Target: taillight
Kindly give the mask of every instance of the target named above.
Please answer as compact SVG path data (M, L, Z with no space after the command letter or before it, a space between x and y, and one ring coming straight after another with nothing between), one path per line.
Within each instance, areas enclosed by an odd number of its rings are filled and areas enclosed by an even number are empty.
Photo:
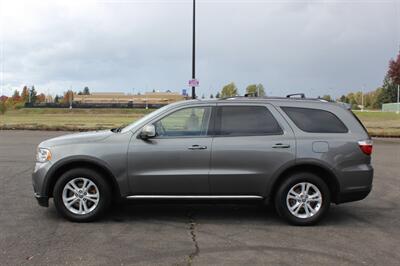
M361 141L358 141L358 144L363 153L367 155L371 155L372 154L373 146L373 141L371 140L365 140Z

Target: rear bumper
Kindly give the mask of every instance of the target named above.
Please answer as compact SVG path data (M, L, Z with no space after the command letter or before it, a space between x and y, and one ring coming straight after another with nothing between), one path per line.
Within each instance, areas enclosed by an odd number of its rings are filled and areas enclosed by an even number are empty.
M370 186L364 189L356 189L352 191L348 191L339 193L336 204L337 203L338 204L347 202L358 201L363 199L366 198L371 191L372 190L372 186Z
M342 203L361 200L365 198L370 193L372 189L373 175L374 172L372 166L369 164L363 164L345 168L341 173L339 180L339 184L340 190L337 196L335 203Z

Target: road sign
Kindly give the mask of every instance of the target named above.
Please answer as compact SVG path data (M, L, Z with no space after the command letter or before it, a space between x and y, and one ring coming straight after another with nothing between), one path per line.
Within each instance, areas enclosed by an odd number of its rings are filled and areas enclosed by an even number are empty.
M199 81L196 79L192 79L188 81L190 82L188 83L190 87L198 87L199 85Z

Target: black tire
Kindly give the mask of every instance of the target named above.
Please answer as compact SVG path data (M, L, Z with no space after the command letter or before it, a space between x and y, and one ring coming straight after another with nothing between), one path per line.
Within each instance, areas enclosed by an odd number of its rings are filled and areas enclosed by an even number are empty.
M291 224L295 225L299 225L303 226L316 224L318 222L322 219L329 209L330 205L330 191L325 182L321 178L314 174L306 172L298 172L288 176L281 184L276 192L274 200L275 207L278 214ZM311 183L311 184L317 187L321 194L322 198L322 202L319 209L315 214L310 217L306 218L300 218L291 213L288 206L287 201L287 196L291 188L298 184L303 182ZM305 210L303 206L299 209L305 214ZM298 203L302 204L302 200Z
M53 194L55 207L60 214L67 219L74 222L88 222L93 221L101 217L109 207L112 200L111 189L106 181L102 175L95 171L91 169L83 168L76 168L68 171L63 174L57 181L54 188ZM97 186L100 196L96 207L90 212L86 214L76 214L67 209L67 208L64 204L62 196L64 188L66 184L76 178L86 178L93 182Z

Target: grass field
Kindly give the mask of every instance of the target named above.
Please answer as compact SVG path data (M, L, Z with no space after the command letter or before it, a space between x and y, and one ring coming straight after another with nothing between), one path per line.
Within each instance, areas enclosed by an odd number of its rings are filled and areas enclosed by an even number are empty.
M0 115L0 129L33 129L56 130L69 130L82 131L117 127L122 125L131 123L146 114L154 110L136 109L57 109L26 108L18 110L12 110L3 115ZM371 135L376 136L400 137L400 116L395 113L383 112L364 112L356 111L355 113L367 128Z

